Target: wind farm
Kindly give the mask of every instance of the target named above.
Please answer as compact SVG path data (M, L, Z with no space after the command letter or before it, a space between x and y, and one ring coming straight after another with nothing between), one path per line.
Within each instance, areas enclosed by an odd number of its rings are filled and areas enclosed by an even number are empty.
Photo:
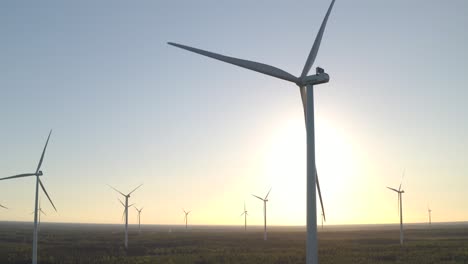
M468 211L466 200L468 143L467 100L468 39L466 32L468 2L412 1L353 1L321 0L275 1L147 1L136 4L128 1L62 2L45 0L39 4L16 1L2 2L0 9L0 32L4 38L0 50L2 60L0 118L4 129L0 130L0 263L248 263L468 263ZM402 181L397 181L403 165L411 174Z

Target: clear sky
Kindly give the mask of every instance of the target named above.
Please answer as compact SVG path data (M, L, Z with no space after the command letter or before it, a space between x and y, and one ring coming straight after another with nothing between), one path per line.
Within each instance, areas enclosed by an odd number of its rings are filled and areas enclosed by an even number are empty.
M305 132L302 107L298 88L293 84L197 55L166 45L169 40L232 56L267 63L299 76L330 0L290 1L188 1L1 1L0 6L0 118L2 126L0 133L0 177L34 171L50 128L53 132L43 166L43 181L59 212L54 213L49 203L42 196L43 221L64 222L120 223L123 208L117 201L118 195L106 183L126 193L142 182L143 186L129 200L144 208L141 222L155 224L183 224L182 208L192 211L189 221L194 224L244 224L241 215L246 201L250 224L262 224L262 203L250 194L262 196L272 187L268 209L268 223L275 225L305 225ZM466 221L468 217L468 166L468 88L468 33L468 2L464 0L439 1L417 0L413 1L337 0L329 21L315 65L325 68L331 78L329 83L315 87L317 165L329 224L398 223L397 195L385 188L399 186L404 168L404 216L406 223L427 221L427 206L431 207L433 221ZM34 182L33 177L0 182L0 203L11 209L0 211L0 220L32 221ZM129 221L136 223L136 213L133 209Z

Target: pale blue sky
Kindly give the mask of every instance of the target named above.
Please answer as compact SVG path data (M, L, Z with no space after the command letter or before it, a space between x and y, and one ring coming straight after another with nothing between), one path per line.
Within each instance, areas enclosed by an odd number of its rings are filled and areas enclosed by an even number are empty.
M125 193L141 183L145 184L134 196L134 202L148 208L141 220L147 223L183 223L182 207L193 211L192 221L199 224L238 224L245 199L254 225L262 223L261 203L250 196L251 192L260 195L273 186L269 208L269 222L273 224L305 224L305 135L299 92L295 85L167 46L169 40L232 56L267 63L299 76L329 2L324 0L298 1L82 1L73 3L60 1L12 1L0 3L0 88L1 150L0 177L34 170L49 129L54 129L44 166L44 182L60 213L48 215L43 221L90 222L118 222L121 213L116 194L105 185L110 183ZM468 147L467 99L468 43L468 4L465 0L437 1L337 1L331 15L315 65L325 68L331 77L330 83L315 87L317 159L329 224L397 222L396 199L384 186L398 186L405 167L405 215L410 222L426 221L428 202L432 207L434 221L459 221L468 219L466 191ZM0 203L10 207L10 211L0 211L0 220L29 220L33 202L33 178L0 182Z

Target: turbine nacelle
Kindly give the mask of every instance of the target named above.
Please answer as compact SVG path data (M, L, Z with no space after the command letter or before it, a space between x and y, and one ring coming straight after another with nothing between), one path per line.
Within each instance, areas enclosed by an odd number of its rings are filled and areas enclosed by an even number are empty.
M325 72L323 68L317 67L316 70L316 74L314 75L307 76L303 78L301 78L297 84L299 87L310 85L315 85L329 82L330 78L328 74L326 73Z
M36 175L38 176L42 176L43 174L44 173L40 170Z

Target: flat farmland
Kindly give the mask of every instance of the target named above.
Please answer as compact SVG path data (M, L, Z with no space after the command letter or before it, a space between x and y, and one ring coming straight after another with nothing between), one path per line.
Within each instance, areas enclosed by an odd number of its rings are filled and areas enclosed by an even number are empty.
M268 230L268 241L263 241L263 231L261 227L252 227L246 232L240 227L224 227L194 226L186 230L181 226L172 226L144 225L140 234L136 225L129 226L129 250L123 248L123 229L121 225L61 224L43 223L40 230L38 251L40 263L184 263L243 263L247 264L260 263L305 263L305 229L301 227L273 227ZM405 231L405 244L402 248L399 244L399 233L397 225L349 226L331 226L319 231L319 263L468 263L468 224L434 224L430 227L422 225L409 225ZM32 223L0 222L0 263L31 263Z

